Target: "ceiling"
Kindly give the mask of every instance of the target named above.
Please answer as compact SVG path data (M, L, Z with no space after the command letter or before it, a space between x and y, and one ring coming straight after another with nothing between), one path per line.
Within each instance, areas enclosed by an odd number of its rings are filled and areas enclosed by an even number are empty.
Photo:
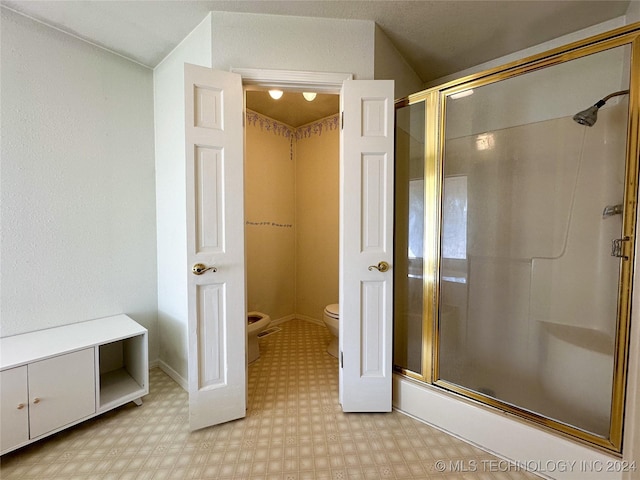
M495 1L429 0L414 1L352 0L333 1L323 0L219 0L161 0L139 1L103 0L0 0L0 4L127 57L152 69L212 10L238 12L348 19L369 20L376 22L425 83L487 61L625 14L631 0L583 0L531 1L499 0Z
M312 122L316 120L330 116L339 112L339 96L334 94L317 94L316 98L311 102L305 100L301 92L290 91L286 91L279 100L275 100L269 96L268 91L257 91L254 90L246 92L246 105L248 109L255 111L293 127L298 127Z

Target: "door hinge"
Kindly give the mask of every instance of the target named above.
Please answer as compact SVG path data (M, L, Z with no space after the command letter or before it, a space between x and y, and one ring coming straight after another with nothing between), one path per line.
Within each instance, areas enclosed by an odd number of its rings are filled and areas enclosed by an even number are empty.
M345 129L344 128L344 111L342 111L341 114L341 130Z
M340 368L343 368L344 364L343 353L341 350L340 355Z

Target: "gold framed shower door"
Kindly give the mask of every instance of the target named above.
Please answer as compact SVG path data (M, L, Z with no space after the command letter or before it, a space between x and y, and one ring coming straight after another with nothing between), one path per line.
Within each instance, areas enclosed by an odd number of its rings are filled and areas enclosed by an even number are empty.
M640 156L640 25L637 23L498 67L448 82L396 101L396 111L420 104L424 104L424 229L422 271L422 343L420 368L412 369L396 365L395 372L420 382L431 384L453 393L525 419L530 422L615 454L621 454L622 444L631 316L631 296L633 285L638 189L638 166ZM442 332L440 319L441 279L441 241L443 218L443 193L447 107L452 95L528 74L625 45L630 49L629 68L629 87L622 223L621 255L618 284L617 313L614 341L610 420L607 434L600 435L530 410L447 380L441 377L440 345Z

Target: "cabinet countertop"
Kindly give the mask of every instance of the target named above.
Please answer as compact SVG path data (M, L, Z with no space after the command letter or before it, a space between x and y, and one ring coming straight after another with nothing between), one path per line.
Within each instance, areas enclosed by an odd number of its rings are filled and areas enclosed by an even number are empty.
M113 316L50 328L3 338L0 339L0 370L4 370L65 353L112 342L138 335L144 334L148 331L125 314Z

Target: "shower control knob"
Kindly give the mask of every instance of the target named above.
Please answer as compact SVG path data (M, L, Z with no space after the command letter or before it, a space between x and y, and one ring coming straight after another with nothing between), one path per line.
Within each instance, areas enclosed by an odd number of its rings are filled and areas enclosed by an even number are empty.
M389 270L390 269L390 265L386 262L382 261L377 264L379 265L373 265L368 267L368 270L371 271L374 269L378 270L379 272L383 272L383 273Z
M201 263L198 263L193 265L192 269L192 273L196 275L201 275L210 270L210 271L214 272L218 271L216 267L212 266L207 267L207 266Z
M623 253L623 242L627 242L630 241L630 237L626 236L622 238L612 240L611 256L621 258L625 260L629 260L629 257Z

